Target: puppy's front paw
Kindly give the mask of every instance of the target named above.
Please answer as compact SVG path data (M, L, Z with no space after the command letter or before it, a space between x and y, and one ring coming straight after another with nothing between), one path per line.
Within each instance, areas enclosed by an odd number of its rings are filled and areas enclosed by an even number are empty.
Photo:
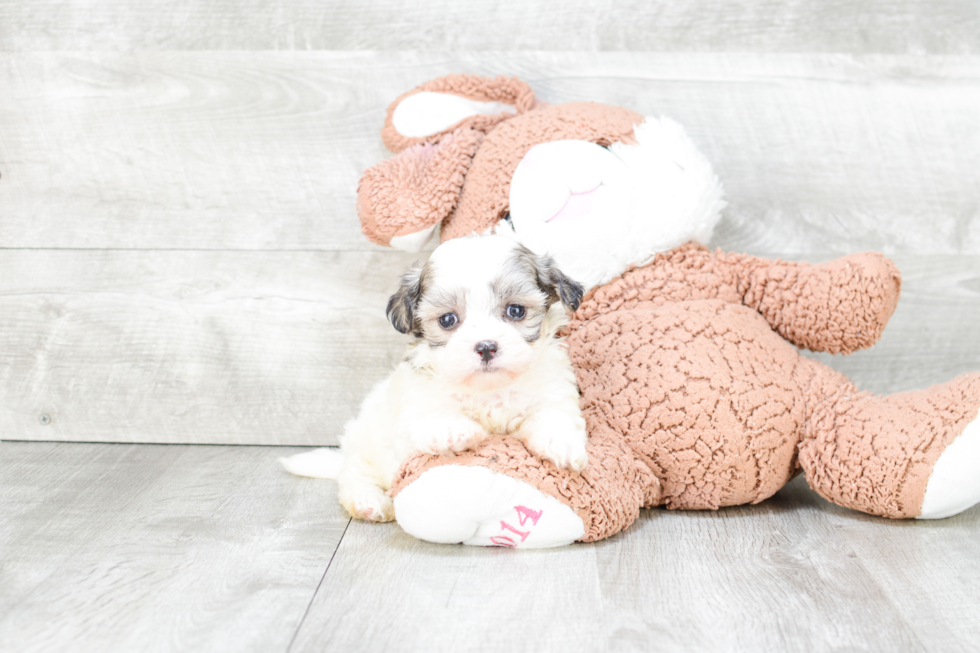
M426 420L416 425L412 430L412 441L416 449L425 453L444 455L452 455L474 446L485 439L488 435L484 429L472 419L462 416L456 416L437 419Z
M365 487L351 492L341 492L339 497L341 505L355 518L367 521L378 522L385 522L394 520L395 514L393 502L379 487Z
M557 411L534 421L525 441L528 447L535 455L553 462L556 466L578 472L585 468L588 462L586 447L585 423L581 417L574 417Z

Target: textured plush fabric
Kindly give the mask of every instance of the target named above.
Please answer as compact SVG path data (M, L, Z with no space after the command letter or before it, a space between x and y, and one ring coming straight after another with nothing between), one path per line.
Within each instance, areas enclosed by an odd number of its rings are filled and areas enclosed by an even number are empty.
M509 202L510 180L520 160L536 144L563 139L581 139L607 146L615 142L632 143L634 126L643 122L643 116L627 109L593 103L573 103L558 105L533 105L533 96L523 82L507 78L489 80L463 75L435 80L404 95L390 106L383 136L388 147L402 154L368 169L359 183L358 210L363 233L374 242L387 245L392 237L415 232L442 221L441 241L473 233L482 233L507 214ZM396 105L407 96L423 91L447 91L450 87L460 94L467 84L473 88L472 100L505 100L514 95L519 115L472 116L456 124L451 132L443 132L424 138L408 138L397 133L390 121Z
M877 341L897 302L901 278L892 263L878 254L858 254L815 266L714 252L693 243L658 256L650 265L630 271L598 289L583 302L570 325L569 349L583 394L582 402L589 424L606 423L626 439L663 482L663 501L671 508L709 508L758 502L772 495L792 477L809 396L794 377L802 360L790 343L833 351L852 351Z
M963 376L945 385L881 398L858 390L844 375L800 355L797 348L848 354L876 343L895 308L902 283L895 265L879 254L861 253L814 265L726 253L690 244L674 248L590 291L564 331L582 395L582 406L589 430L589 465L580 476L536 459L517 440L497 437L452 459L418 454L406 461L392 490L393 496L430 468L444 464L479 465L524 481L573 508L585 524L585 541L601 539L628 527L643 505L702 510L763 501L802 469L813 488L830 501L869 513L898 518L919 516L928 479L939 456L976 416L980 405L980 374ZM488 134L478 145L467 170L459 160L453 164L466 175L460 188L451 173L440 173L441 184L428 185L421 195L444 195L446 201L413 200L420 216L428 210L440 215L389 221L403 226L442 218L442 240L486 230L507 214L511 179L518 164L534 144L576 138L604 145L631 141L642 116L629 110L592 103L534 106L532 96L510 89L511 97L522 97L518 116L473 117ZM467 93L475 100L497 100L505 96L476 89L501 83L497 80L475 83ZM458 80L437 80L412 92L463 88ZM371 214L376 195L362 196L362 211ZM408 175L390 184L392 198Z
M897 301L900 279L892 263L877 254L858 254L815 266L710 251L695 244L673 250L595 290L582 304L569 327L568 347L582 393L582 407L588 426L590 464L580 476L535 459L516 439L497 438L452 459L418 454L407 461L391 492L395 494L427 469L442 464L482 465L529 483L573 508L586 524L586 542L610 536L631 524L641 506L663 505L677 509L709 509L762 501L777 492L801 467L812 486L827 500L868 513L897 518L917 516L933 464L948 444L975 418L980 404L980 374L961 377L946 385L881 398L858 390L846 377L822 364L802 357L782 333L799 343L841 352L869 345L879 336Z
M531 484L546 494L556 498L572 508L582 518L585 529L584 541L596 541L626 528L638 517L640 506L657 504L659 497L659 482L649 469L639 461L627 443L609 429L600 427L591 431L587 447L591 463L581 474L556 468L550 461L543 461L530 454L521 442L509 437L493 436L477 447L452 457L415 455L404 464L390 491L393 497L427 470L445 464L481 466Z
M540 143L566 139L580 139L606 146L614 142L632 142L633 128L643 121L643 116L627 109L594 103L569 103L538 108L501 123L489 133L475 156L455 211L442 225L441 237L443 241L476 232L480 234L507 214L509 203L510 181L519 162L532 147Z
M529 110L535 105L534 91L524 82L514 77L499 76L494 78L485 78L474 75L461 74L446 76L432 80L402 95L389 105L381 134L384 144L393 152L398 153L420 143L438 143L447 133L466 128L486 133L512 115L506 113L471 116L455 124L445 131L423 137L408 137L399 133L395 128L392 121L394 112L399 103L410 96L422 92L448 93L481 101L499 101L514 105L519 115Z
M419 144L369 169L360 179L358 187L358 208L363 232L372 242L387 246L393 237L409 234L437 224L454 209L473 156L485 136L482 132L463 128L446 135L438 144Z
M759 502L773 494L793 476L796 448L805 412L805 397L792 378L799 354L775 333L758 314L746 307L714 299L664 304L660 307L616 311L596 317L569 337L569 349L582 392L582 407L591 433L600 424L612 429L646 462L663 484L662 500L669 508L700 509Z
M854 254L816 266L797 262L775 261L744 255L710 251L701 245L689 244L657 256L652 264L629 271L587 295L575 316L571 329L597 315L615 310L697 299L717 299L744 304L760 312L777 332L793 344L816 351L847 354L870 346L878 340L897 303L900 289L900 275L892 262L877 253Z
M812 488L832 502L867 513L894 518L918 517L931 471L940 455L977 415L980 404L980 373L963 375L947 383L920 390L879 397L860 391L844 377L811 360L800 369L801 380L809 376L811 397L823 399L814 402L799 453L800 463Z

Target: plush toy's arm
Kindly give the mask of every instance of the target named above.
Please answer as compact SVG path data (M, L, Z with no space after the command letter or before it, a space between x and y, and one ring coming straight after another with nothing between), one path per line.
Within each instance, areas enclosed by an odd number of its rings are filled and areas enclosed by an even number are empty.
M897 303L900 287L900 275L893 263L879 254L869 253L851 255L818 265L769 259L709 250L700 245L690 243L659 255L648 265L630 270L619 277L587 294L574 316L570 329L574 330L597 315L667 302L714 299L743 304L760 312L774 329L793 344L816 351L847 353L871 346L878 340Z
M719 253L715 254L720 267L731 267L742 303L760 312L777 332L795 345L815 351L835 353L849 353L872 346L879 338L897 304L901 283L899 271L890 260L877 253L853 254L817 265Z

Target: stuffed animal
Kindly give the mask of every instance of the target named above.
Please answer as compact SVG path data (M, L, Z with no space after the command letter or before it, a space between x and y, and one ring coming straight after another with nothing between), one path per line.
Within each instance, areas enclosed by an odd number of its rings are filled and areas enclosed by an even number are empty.
M358 205L364 233L374 242L410 250L420 249L441 224L441 240L506 228L535 252L552 254L560 268L589 289L566 332L589 433L589 465L579 474L535 458L514 438L495 437L455 457L415 454L405 461L391 488L398 523L410 534L434 542L536 548L603 539L629 527L641 508L706 509L762 502L802 470L811 487L829 502L890 518L938 518L956 514L980 501L980 374L967 374L940 386L882 397L858 390L843 374L799 354L797 348L846 354L875 344L897 304L901 277L892 262L877 253L855 254L815 266L705 249L724 204L721 186L708 163L677 123L598 103L542 104L528 85L516 79L453 75L433 80L401 96L389 107L381 137L397 155L367 171L359 184Z

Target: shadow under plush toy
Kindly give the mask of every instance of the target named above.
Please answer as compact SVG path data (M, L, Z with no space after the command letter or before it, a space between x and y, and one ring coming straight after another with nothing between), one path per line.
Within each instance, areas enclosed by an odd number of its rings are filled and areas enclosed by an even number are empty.
M724 205L721 184L677 123L598 103L539 104L528 85L514 78L453 75L431 81L401 96L389 107L382 137L397 155L364 173L357 198L364 233L374 242L411 250L420 249L441 223L441 240L487 231L505 219L528 248L553 255L560 267L590 289L568 328L567 343L577 376L589 433L589 465L580 475L536 459L514 438L495 437L453 458L418 454L405 461L391 489L398 523L410 534L434 542L539 547L602 539L629 527L642 507L701 509L762 502L802 470L813 490L834 503L871 514L895 518L940 518L958 513L980 501L980 374L967 374L940 386L882 397L858 390L843 374L798 354L797 347L836 353L850 353L876 343L897 302L901 277L892 262L877 253L854 254L816 266L706 250L705 246Z

